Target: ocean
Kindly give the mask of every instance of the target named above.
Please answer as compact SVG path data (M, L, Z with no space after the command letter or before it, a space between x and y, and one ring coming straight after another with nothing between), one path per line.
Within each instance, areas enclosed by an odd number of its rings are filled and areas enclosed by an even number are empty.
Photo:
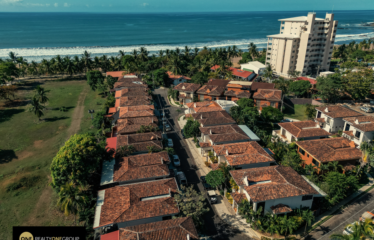
M267 35L279 33L280 25L279 19L307 15L308 11L294 11L286 12L232 12L210 13L178 13L140 14L120 13L0 13L0 58L6 58L11 50L29 61L40 61L44 58L49 59L57 55L66 56L80 55L86 50L94 56L108 55L106 56L118 55L118 51L122 50L128 53L143 46L147 48L153 54L160 50L181 48L185 46L202 48L206 46L210 48L228 47L234 45L241 49L245 50L250 42L255 43L260 49L266 47ZM374 37L374 27L366 27L361 24L374 21L374 10L368 11L334 11L335 19L339 21L336 40L336 44L348 43L353 40L357 42ZM324 18L327 11L316 11L317 17ZM363 33L366 37L361 36Z

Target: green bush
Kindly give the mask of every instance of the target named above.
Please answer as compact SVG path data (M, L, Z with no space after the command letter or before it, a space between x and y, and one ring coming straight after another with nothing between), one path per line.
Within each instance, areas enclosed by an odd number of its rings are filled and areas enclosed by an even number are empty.
M6 188L6 191L9 192L14 191L21 188L26 188L28 189L35 185L36 185L37 182L41 180L41 177L39 176L27 176L29 177L25 177L21 178L18 182L8 184Z
M97 112L92 122L93 126L97 129L100 129L101 128L103 123L104 123L105 118L104 115L107 114L103 111L99 111L101 112Z

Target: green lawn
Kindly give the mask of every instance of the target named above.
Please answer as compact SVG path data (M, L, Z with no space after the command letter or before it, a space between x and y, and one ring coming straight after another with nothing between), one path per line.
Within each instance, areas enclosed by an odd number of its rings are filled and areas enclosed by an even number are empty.
M306 107L306 105L302 105L296 104L298 105L294 105L294 109L293 109L290 107L286 106L286 107L284 111L284 117L289 118L297 119L303 121L303 120L307 120L307 117L305 113Z
M85 107L84 116L81 123L81 128L79 133L83 133L91 131L96 131L96 129L93 129L92 124L91 114L87 112L89 109L94 110L94 114L92 116L94 117L96 113L104 109L104 105L106 100L106 97L102 95L99 95L97 92L90 90L87 95L85 99L84 105Z
M30 107L24 104L17 107L2 107L4 102L0 101L0 147L0 216L7 216L0 218L0 239L11 239L12 226L27 225L74 225L74 216L66 217L56 209L57 196L49 185L50 179L49 167L54 156L67 139L67 131L72 121L71 117L80 94L87 85L86 81L48 81L41 86L51 91L47 94L50 100L46 107L48 108L43 117L44 121L39 122L34 114L26 110ZM21 86L17 96L21 99L27 100L31 98L35 84ZM59 111L60 107L67 107L67 112ZM85 106L90 106L91 102L85 102ZM86 96L90 99L92 92Z

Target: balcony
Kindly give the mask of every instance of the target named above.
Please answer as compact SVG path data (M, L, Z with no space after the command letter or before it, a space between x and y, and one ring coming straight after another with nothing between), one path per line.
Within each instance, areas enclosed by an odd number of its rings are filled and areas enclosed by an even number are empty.
M275 141L276 138L274 137L278 137L280 141L281 139L281 141L286 143L288 144L292 143L291 142L287 140L286 136L285 136L281 134L281 130L273 130L272 133L273 136L272 141Z

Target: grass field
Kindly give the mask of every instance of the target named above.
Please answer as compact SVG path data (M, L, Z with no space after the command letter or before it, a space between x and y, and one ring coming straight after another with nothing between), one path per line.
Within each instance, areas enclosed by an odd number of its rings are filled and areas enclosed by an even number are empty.
M105 100L96 94L98 93L89 90L86 81L48 81L41 86L51 91L48 95L50 100L46 106L45 116L42 117L43 121L38 121L37 117L28 111L27 101L33 94L33 90L37 84L30 84L20 87L17 96L20 100L17 107L4 106L4 102L0 101L0 148L0 217L0 239L11 239L12 226L26 225L35 226L39 225L50 226L57 226L74 225L74 216L65 217L56 207L57 196L49 185L50 181L50 173L49 168L52 160L58 150L69 137L73 113L80 95L87 92L83 118L80 126L83 128L77 132L81 133L90 130L90 116L88 119L87 107L97 110L103 108L95 102ZM67 111L58 111L62 107L66 107Z
M307 120L307 117L305 113L306 105L303 105L295 104L293 109L287 106L286 107L284 111L284 117L289 118L297 119L301 121L306 120Z

